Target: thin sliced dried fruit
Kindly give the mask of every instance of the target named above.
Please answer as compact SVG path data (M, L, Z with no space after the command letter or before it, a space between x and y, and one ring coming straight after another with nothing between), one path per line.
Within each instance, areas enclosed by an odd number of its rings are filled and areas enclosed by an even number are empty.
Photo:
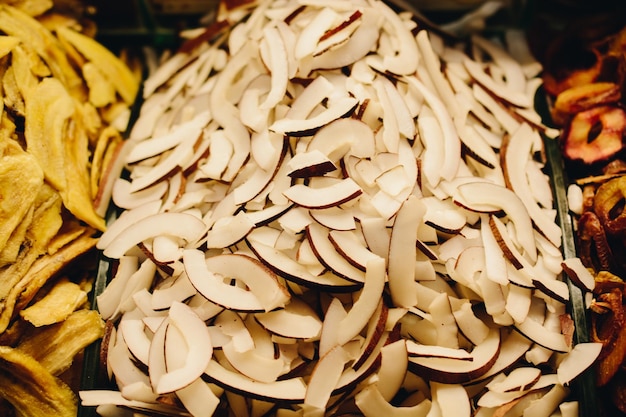
M623 176L609 180L601 185L596 191L594 198L594 202L593 209L606 231L610 234L624 233L626 230L626 207L625 203L626 197L626 176Z
M563 126L567 120L577 113L595 106L611 104L619 102L621 98L621 93L620 86L611 82L596 82L594 83L581 85L572 87L560 93L555 100L552 111L552 117L555 123Z
M66 187L59 190L66 208L76 217L96 229L102 231L106 229L105 220L96 213L91 195L89 166L90 160L89 140L83 106L76 106L77 113L69 123L63 143L65 177L67 182Z
M59 27L57 31L58 36L63 38L73 45L73 46L99 69L102 75L107 78L128 105L132 105L138 90L139 84L135 76L123 62L109 50L94 39L66 27Z
M47 417L51 416L68 417L76 417L77 409L76 398L72 390L59 379L54 376L38 362L29 355L18 350L4 346L0 346L0 396L4 398L14 406L19 415L35 417Z
M592 340L603 344L603 346L597 366L597 382L598 386L604 386L610 381L620 368L626 354L626 332L624 332L624 327L626 323L626 318L624 308L622 301L622 292L618 289L614 289L609 292L601 295L599 299L607 304L609 311L604 314L593 314L591 320L591 336Z
M3 203L0 209L0 251L4 248L11 235L26 214L30 207L34 202L40 189L43 185L43 172L32 155L23 151L16 142L8 140L2 150L2 155L0 159L0 187L2 191Z
M87 300L87 293L78 285L72 282L67 279L63 279L58 282L43 298L30 306L20 311L20 315L25 319L37 327L57 323L64 320L72 314L77 308L82 306Z
M620 107L614 106L598 106L577 113L571 121L564 136L563 151L565 157L571 161L579 161L586 165L590 165L608 161L615 158L624 148L623 139L626 129L626 111Z
M27 256L26 260L33 258L31 263L24 263L25 267L17 280L2 299L0 315L0 330L4 331L15 314L28 304L48 280L67 265L73 261L80 255L95 247L97 239L93 237L88 233L85 234L64 247L53 255L35 256Z
M40 23L32 17L17 9L7 5L1 5L0 10L0 30L8 34L16 37L20 39L22 43L35 50L48 67L56 79L57 79L70 91L78 97L82 95L82 80L70 63L66 55L56 37Z
M21 340L18 349L28 354L44 366L52 375L58 375L70 368L76 355L89 345L104 336L104 323L97 311L84 309L73 312L63 321L50 326L44 327L28 334Z
M63 190L68 186L65 174L65 162L64 143L68 121L75 111L75 105L64 85L55 78L46 78L35 87L26 98L25 131L24 133L28 152L34 156L44 171L46 179L50 184L58 190Z
M15 37L4 35L6 36L0 36L0 57L3 57L9 54L19 43L19 39Z

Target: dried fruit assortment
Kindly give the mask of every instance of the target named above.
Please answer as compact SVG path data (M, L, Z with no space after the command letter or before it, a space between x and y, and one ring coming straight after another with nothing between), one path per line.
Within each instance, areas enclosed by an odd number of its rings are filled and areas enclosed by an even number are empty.
M119 59L80 30L80 22L52 10L52 2L15 2L0 5L0 75L3 100L0 113L0 414L75 416L77 411L76 393L59 377L70 367L76 355L104 334L104 323L98 313L88 309L87 294L91 291L94 269L94 251L98 232L105 230L105 222L92 201L102 197L105 210L107 205L101 174L122 139L121 132L128 123L129 111L139 86L139 78Z
M422 28L412 15L375 0L327 2L276 0L221 7L217 22L161 63L144 83L142 108L119 159L125 174L112 180L112 199L121 212L99 239L98 246L111 261L111 281L96 301L109 329L102 345L102 365L114 385L111 389L81 391L82 404L110 417L128 412L165 415L266 415L289 416L356 415L468 416L577 415L579 404L570 394L572 381L598 358L602 343L572 343L574 324L566 309L570 294L561 274L565 267L587 292L589 280L576 258L564 259L541 135L558 133L543 126L533 104L541 67L526 50L522 32L511 30L499 41L475 35L468 41L448 40Z
M624 143L626 131L626 112L623 92L626 81L626 32L622 20L600 13L586 23L580 20L576 27L576 35L566 29L548 49L558 58L566 50L574 56L588 58L579 62L571 62L569 69L555 59L544 75L548 92L553 99L551 110L553 119L563 130L561 141L567 174L572 182L568 192L569 204L574 214L577 250L582 261L595 278L595 288L590 302L591 339L604 344L596 369L596 381L605 404L613 403L616 409L607 407L607 413L626 413L626 382L623 368L626 358L626 330L624 318L624 278L626 274L625 252L626 234L626 177Z

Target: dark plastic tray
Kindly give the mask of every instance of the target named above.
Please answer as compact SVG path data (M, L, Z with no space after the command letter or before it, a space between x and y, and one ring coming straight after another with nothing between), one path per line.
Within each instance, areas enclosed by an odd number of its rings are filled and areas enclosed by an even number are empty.
M163 49L176 47L181 42L178 34L180 30L192 27L198 27L200 19L216 10L207 10L193 9L194 13L169 13L156 9L150 0L93 0L95 12L94 17L98 30L97 39L102 43L112 49L148 46Z
M558 219L563 235L563 242L562 251L565 258L576 257L576 252L575 240L572 219L569 213L566 191L569 183L564 168L561 153L557 139L545 138L544 142L548 160ZM580 417L598 417L597 398L594 370L590 368L577 379L572 387L574 395L579 402L580 408ZM589 342L588 317L583 294L579 287L573 284L571 280L565 276L570 292L570 313L574 321L576 329L574 336L574 343Z

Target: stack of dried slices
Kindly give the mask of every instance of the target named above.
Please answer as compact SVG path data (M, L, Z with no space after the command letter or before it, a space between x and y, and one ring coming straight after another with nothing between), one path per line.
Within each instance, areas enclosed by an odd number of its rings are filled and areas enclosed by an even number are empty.
M104 323L98 313L89 309L87 298L92 286L95 264L93 255L98 233L106 229L103 213L108 204L107 191L101 176L122 140L121 132L125 130L140 80L128 66L88 35L93 27L67 14L58 12L49 1L16 1L0 4L0 74L2 95L0 121L0 414L32 416L75 416L77 411L76 396L67 373L76 355L104 333Z
M414 15L377 0L322 1L262 0L222 4L216 22L165 59L144 82L142 108L119 159L125 174L113 179L112 199L121 212L97 243L111 263L111 281L97 299L99 311L109 324L102 345L102 366L111 381L111 389L81 391L82 404L110 417L132 412L155 415L398 416L577 416L580 404L573 381L596 361L602 343L574 343L569 288L563 269L585 294L594 289L594 279L578 258L562 258L562 239L545 158L544 137L559 134L545 126L533 106L542 67L528 52L522 31L510 30L497 39L478 35L462 40L429 30Z
M554 121L563 129L561 144L566 170L572 183L569 189L569 205L575 218L577 250L582 261L595 277L595 288L591 302L591 339L604 345L596 368L596 382L605 401L608 415L626 412L626 321L624 277L626 277L625 247L626 239L626 214L625 210L626 192L626 117L624 88L626 84L626 29L624 25L625 8L620 6L615 10L599 9L575 18L554 35L547 45L545 57L547 70L544 75L546 89L553 100L551 110Z

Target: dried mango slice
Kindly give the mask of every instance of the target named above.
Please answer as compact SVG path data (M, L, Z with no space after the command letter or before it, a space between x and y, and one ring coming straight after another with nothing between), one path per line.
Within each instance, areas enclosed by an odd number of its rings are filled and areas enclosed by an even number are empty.
M31 69L31 60L28 52L21 45L13 49L11 56L11 65L14 71L14 75L17 86L22 96L23 97L27 97L31 88L35 87L39 83L37 78Z
M84 112L82 106L76 106L76 115L71 120L63 143L64 147L65 175L67 182L67 186L59 190L65 206L74 216L95 228L102 231L106 229L106 224L103 218L96 213L91 195L90 174L89 170L90 162L89 139Z
M92 193L91 197L95 201L98 195L99 186L101 178L108 163L112 153L123 140L118 130L110 126L103 129L98 139L92 158L92 164L90 173L91 187Z
M43 60L49 68L54 77L62 82L73 95L80 98L84 93L82 79L70 63L67 56L54 35L35 19L22 11L10 6L0 4L0 30L9 35L19 38L23 43L32 47Z
M80 255L95 247L98 238L91 237L91 233L86 233L61 249L53 255L36 256L34 261L29 264L23 269L18 269L18 273L14 274L20 278L7 289L2 281L4 277L0 276L0 333L7 328L16 311L20 311L29 304L36 294L44 285L52 277ZM22 262L18 261L9 267L19 268ZM29 256L33 256L33 251L28 251Z
M40 189L36 199L29 211L13 234L5 247L0 253L0 266L10 262L15 262L22 246L26 245L33 248L35 253L43 254L47 251L47 247L51 240L60 228L63 222L61 214L61 200L59 194L47 184L45 182Z
M45 78L35 87L25 99L26 103L25 126L25 136L27 147L27 151L35 157L43 169L47 181L57 190L64 190L67 186L67 181L65 175L66 163L64 155L64 148L65 136L68 122L75 112L74 102L62 83L55 78Z
M33 216L33 222L27 230L26 239L29 243L38 253L42 254L48 251L48 246L53 238L59 231L63 223L62 212L62 202L60 196L53 188L46 184L42 187L35 203L35 210Z
M101 44L94 39L66 27L58 27L57 32L58 36L64 39L70 43L83 55L96 66L100 69L101 73L108 79L122 98L128 105L132 105L139 88L139 84L136 78L127 66L116 56Z
M10 65L6 70L2 79L3 100L5 107L20 116L24 116L25 111L24 107L25 107L24 101L16 80L14 67Z
M87 301L87 293L78 285L65 278L57 282L53 287L43 298L27 308L20 311L20 315L36 327L45 326L61 322L67 318Z
M83 76L89 88L89 102L91 103L96 107L103 107L114 102L116 98L115 96L116 92L114 87L107 78L93 62L86 62L82 68Z
M0 346L0 396L10 402L15 408L17 415L33 417L47 417L51 416L64 417L75 417L77 412L77 403L75 395L69 387L59 379L55 377L42 365L29 355L16 349L5 346Z
M31 16L38 16L50 10L54 6L54 2L51 0L8 0L7 3L14 7L19 9L25 13Z
M19 43L19 39L15 37L11 36L5 36L0 36L0 57L3 57L9 54Z
M31 335L26 336L17 348L30 355L44 366L53 375L59 375L70 367L75 356L86 347L103 336L105 324L99 314L94 310L78 310L69 315L65 321L39 329Z
M93 229L86 228L82 235L63 247L53 255L48 254L40 257L34 264L18 285L15 293L17 294L16 308L20 310L26 307L32 300L38 291L52 278L78 257L86 253L95 247L97 240L93 235ZM2 321L2 315L0 315L0 324Z
M36 160L31 154L24 152L18 144L11 140L6 140L3 148L0 152L0 197L0 242L0 250L2 250L14 231L27 213L30 207L34 203L39 191L43 184L43 172Z
M26 233L32 222L34 215L34 205L31 205L28 211L18 226L13 232L3 248L0 252L0 266L4 266L16 261L19 255L19 253L26 238Z
M65 221L62 226L58 233L52 239L48 246L48 254L53 255L61 249L73 241L81 236L86 233L87 228L79 223L80 222L73 220L75 221Z

